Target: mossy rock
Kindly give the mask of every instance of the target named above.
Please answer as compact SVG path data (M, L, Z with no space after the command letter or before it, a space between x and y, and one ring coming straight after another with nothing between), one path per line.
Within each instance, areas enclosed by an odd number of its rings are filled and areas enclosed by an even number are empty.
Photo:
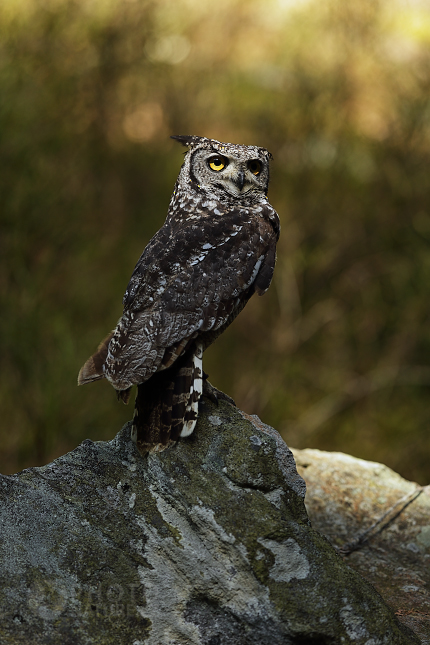
M410 631L403 627L372 586L347 566L321 534L312 529L304 505L305 483L297 473L293 456L276 431L222 401L218 408L208 401L203 402L195 434L162 453L142 457L130 439L130 424L126 424L111 443L85 441L70 453L41 468L34 468L0 480L2 541L1 546L1 643L85 644L184 645L311 644L400 645L418 642Z

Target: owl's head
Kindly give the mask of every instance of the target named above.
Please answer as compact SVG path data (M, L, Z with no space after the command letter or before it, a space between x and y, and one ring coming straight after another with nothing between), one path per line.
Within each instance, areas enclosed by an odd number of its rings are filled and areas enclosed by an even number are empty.
M181 182L191 181L208 194L223 197L238 199L244 198L244 201L255 201L267 194L269 179L269 160L273 157L265 148L225 143L202 137L187 135L180 135L171 137L189 148L186 154L179 178Z

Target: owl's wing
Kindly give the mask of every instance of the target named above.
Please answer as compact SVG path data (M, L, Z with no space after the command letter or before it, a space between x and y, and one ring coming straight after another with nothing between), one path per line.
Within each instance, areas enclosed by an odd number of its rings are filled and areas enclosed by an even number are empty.
M181 337L186 333L187 327L192 320L192 328L201 334L205 332L215 332L226 325L230 317L244 299L245 303L256 289L261 294L268 288L272 277L275 260L276 239L270 226L263 220L253 219L226 230L222 221L218 223L220 229L219 234L211 237L211 241L200 245L202 250L192 256L186 270L176 278L163 295L163 301L166 307L165 312L172 317ZM177 339L169 335L163 340L167 343ZM164 331L170 330L168 324Z
M152 239L137 263L124 297L124 312L116 327L82 368L78 380L80 384L106 377L118 391L127 390L131 385L144 382L157 371L167 368L182 354L197 336L203 340L205 346L209 345L236 316L254 292L261 294L266 291L272 278L275 261L275 249L279 231L270 221L274 213L273 208L267 217L252 215L246 210L230 211L223 217L190 219L174 225L166 223Z
M241 211L236 212L229 211L228 218L210 219L206 223L199 218L197 223L190 221L177 227L164 226L146 248L134 271L124 298L124 313L110 340L104 366L104 374L118 390L124 390L133 384L145 382L154 372L170 366L175 359L183 353L196 336L209 338L207 345L232 321L255 290L261 294L268 289L273 273L277 235L269 221L262 217L252 217Z

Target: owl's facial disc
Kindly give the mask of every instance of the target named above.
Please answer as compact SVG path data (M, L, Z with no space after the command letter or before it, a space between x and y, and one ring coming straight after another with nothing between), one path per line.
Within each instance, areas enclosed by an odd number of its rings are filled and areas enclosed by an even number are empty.
M243 195L256 188L261 190L260 184L257 178L260 174L262 169L262 162L256 158L245 163L235 159L218 154L212 154L207 159L207 165L210 171L211 183L214 183L231 195L235 197Z

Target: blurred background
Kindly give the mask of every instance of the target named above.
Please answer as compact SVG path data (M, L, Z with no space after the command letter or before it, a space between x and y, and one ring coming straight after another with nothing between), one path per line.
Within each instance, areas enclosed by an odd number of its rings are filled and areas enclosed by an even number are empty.
M133 407L120 404L106 381L76 388L78 370L121 315L123 294L140 252L164 220L184 151L169 134L198 134L224 141L265 146L275 155L269 198L281 216L282 230L273 285L263 299L255 297L231 327L205 354L205 368L214 384L232 396L241 408L275 427L290 445L341 451L385 463L406 477L427 484L430 479L430 169L430 4L391 0L219 0L215 3L185 0L5 0L0 4L0 302L0 470L5 473L45 463L87 439L108 441L132 415Z

